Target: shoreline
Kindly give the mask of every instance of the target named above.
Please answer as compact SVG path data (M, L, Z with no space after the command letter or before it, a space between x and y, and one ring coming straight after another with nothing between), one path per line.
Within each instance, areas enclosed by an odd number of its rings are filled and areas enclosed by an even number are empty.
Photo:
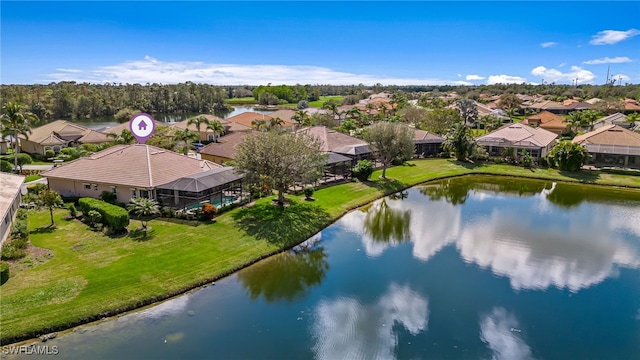
M597 185L605 187L640 191L640 185L625 185L607 184L583 181L575 179L558 179L542 174L538 176L525 176L508 173L504 174L486 171L476 171L464 168L458 173L437 176L414 182L405 183L401 182L402 186L381 190L372 198L365 195L363 200L347 207L337 215L332 215L329 221L307 238L301 239L280 249L268 252L216 275L203 278L175 290L136 301L126 305L81 318L61 325L45 327L0 339L0 345L6 345L36 341L39 336L55 332L67 332L79 326L84 325L114 317L121 316L134 311L172 299L226 277L271 256L287 251L303 243L340 219L346 214L371 202L397 192L432 182L452 178L468 176L491 176L553 181L569 183L580 185ZM616 175L624 177L633 177L633 175ZM395 179L391 175L389 179ZM430 161L427 159L419 161ZM378 170L374 174L378 174Z

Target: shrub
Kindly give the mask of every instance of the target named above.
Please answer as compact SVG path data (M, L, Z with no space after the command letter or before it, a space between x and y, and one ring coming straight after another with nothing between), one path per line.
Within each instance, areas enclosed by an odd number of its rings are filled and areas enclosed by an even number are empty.
M1 285L8 281L8 280L10 276L10 272L9 265L6 263L0 263L0 285Z
M0 171L9 173L13 171L13 167L12 163L6 160L2 159L1 161L0 159Z
M46 150L44 155L45 157L45 158L49 159L54 157L55 156L55 152L53 150L49 149L47 150Z
M115 204L117 200L117 195L112 192L108 191L102 191L99 197L102 200L108 203L112 204L116 205Z
M206 220L213 220L217 214L217 208L213 205L209 203L204 203L202 207L202 217Z
M23 208L19 208L16 215L16 218L22 220L27 220L28 216L28 212L27 210Z
M8 243L3 246L0 254L0 258L3 260L9 260L21 258L25 256L26 254L25 250L18 247L19 246L13 245L13 241Z
M175 211L170 207L166 206L161 208L161 215L170 218L175 217Z
M49 189L47 184L38 183L38 184L29 185L27 188L28 193L34 194L38 195L41 191Z
M27 222L24 220L17 219L12 225L11 236L14 239L27 239L28 237L28 229Z
M373 172L373 164L368 160L359 160L353 170L353 176L360 180L361 181L367 181Z
M573 171L580 170L589 157L589 154L584 146L570 141L559 141L553 148L548 156L549 160L553 165L558 166L560 170Z
M541 159L540 157L539 165L542 167L548 167L549 165L548 161L546 157L542 157Z
M81 211L85 214L87 214L92 210L99 212L102 217L103 223L111 228L115 231L123 230L129 223L129 215L126 209L105 202L97 199L89 198L81 198L78 203Z
M521 158L522 165L527 168L531 167L533 162L533 158L527 151L523 149L520 154Z
M314 191L313 187L306 187L304 190L304 194L306 199L308 200L311 199L312 195L313 195Z
M15 239L15 237L11 242L11 244L15 247L19 249L26 249L28 245L28 242L26 238Z
M71 203L67 205L67 208L69 212L70 217L75 218L77 217L77 210L74 204L72 203Z
M87 214L87 216L93 225L95 225L101 223L102 217L102 216L98 211L94 210L90 210Z

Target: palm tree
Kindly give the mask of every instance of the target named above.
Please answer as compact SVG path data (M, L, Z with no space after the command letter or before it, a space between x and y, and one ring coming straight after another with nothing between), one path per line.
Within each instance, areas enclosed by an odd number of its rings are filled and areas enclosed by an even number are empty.
M459 111L461 116L465 121L466 125L476 125L478 118L478 110L476 104L473 100L466 98L462 98L464 99L459 100L456 105Z
M514 122L512 118L516 116L517 110L514 108L507 108L505 111L506 114L510 119L512 123Z
M141 222L143 228L146 233L148 219L147 218L153 215L160 214L160 209L158 203L154 200L142 197L141 198L131 199L127 207L128 211L134 215L138 217Z
M583 123L584 125L589 127L589 131L593 131L596 123L601 114L598 110L591 109L587 109L582 111L582 115Z
M214 132L214 138L217 143L217 141L219 136L224 135L226 129L219 121L215 120L210 122L209 122L206 127L207 130L210 130Z
M11 135L13 138L15 146L14 153L14 170L17 171L18 167L19 141L18 136L23 135L28 141L28 137L31 132L31 127L39 121L36 115L28 111L24 111L22 105L16 102L9 102L3 106L3 112L0 116L0 122L2 125L2 136Z
M196 141L200 138L198 133L187 128L181 130L177 130L174 137L177 142L183 142L182 150L184 155L187 155L190 148L192 142Z
M575 133L579 130L578 129L582 127L584 122L583 115L584 114L580 111L573 111L567 115L567 122L569 126L569 130L574 133Z
M133 135L130 130L125 129L124 128L120 134L118 134L111 132L107 134L107 137L113 138L115 143L118 144L131 144L133 143L135 139Z
M253 120L251 123L253 129L259 131L265 131L267 128L267 124L265 120Z
M203 116L196 116L198 117L190 118L187 122L187 126L194 125L195 125L198 135L198 140L202 139L201 138L200 133L202 124L203 125L205 125L205 130L209 126L211 122L205 117Z
M273 129L284 126L284 122L281 118L277 117L275 118L270 119L268 126L268 129Z
M303 110L297 110L292 117L292 119L296 122L298 126L306 126L308 123L309 119L309 115Z

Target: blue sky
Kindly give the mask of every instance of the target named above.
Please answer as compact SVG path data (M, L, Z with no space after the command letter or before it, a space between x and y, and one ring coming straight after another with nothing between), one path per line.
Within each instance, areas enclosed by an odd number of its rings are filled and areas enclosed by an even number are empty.
M603 84L610 66L611 75L625 83L640 83L640 2L363 2L186 2L38 2L1 0L0 79L2 84L28 84L67 80L97 83L175 83L189 81L223 85L296 84L446 84L537 83L546 82Z

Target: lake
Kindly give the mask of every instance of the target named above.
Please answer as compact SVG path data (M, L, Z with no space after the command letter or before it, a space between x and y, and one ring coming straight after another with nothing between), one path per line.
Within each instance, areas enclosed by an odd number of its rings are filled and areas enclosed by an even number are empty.
M160 304L116 318L81 327L41 345L56 346L62 358L119 359L135 358L306 359L415 359L434 358L477 359L632 359L640 355L640 191L510 178L473 176L450 179L414 188L377 201L348 214L293 251L271 257L222 280Z
M82 119L74 119L69 121L80 124L94 130L98 130L114 126L121 124L116 121L114 117L98 117L100 118ZM176 113L172 114L151 114L155 120L168 123L175 122L179 122L187 119L191 117L199 115L198 113ZM216 116L225 119L246 112L256 112L262 114L268 114L274 111L272 110L258 110L248 106L236 106L229 112L216 113Z

